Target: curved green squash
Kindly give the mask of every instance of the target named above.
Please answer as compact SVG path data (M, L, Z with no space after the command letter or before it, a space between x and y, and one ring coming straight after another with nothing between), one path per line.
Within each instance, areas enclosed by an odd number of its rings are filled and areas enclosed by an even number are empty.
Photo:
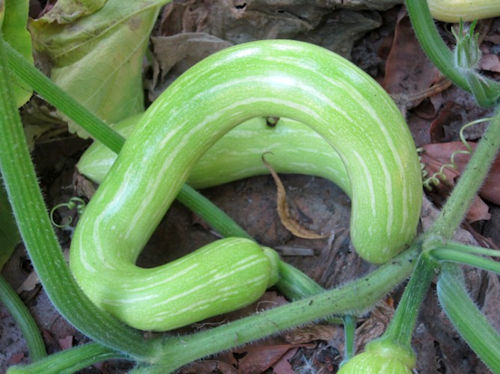
M294 41L259 41L230 48L207 58L186 72L155 101L142 117L107 176L90 202L75 231L71 249L70 263L78 283L95 303L136 328L166 330L253 302L263 290L275 280L276 256L269 250L256 249L257 245L248 240L232 238L210 244L210 248L224 247L210 262L214 268L209 282L201 270L206 257L198 256L150 269L141 269L134 265L137 256L196 163L215 142L238 124L255 117L277 116L291 118L309 126L340 155L350 181L352 202L351 239L360 256L373 263L383 263L403 249L415 236L422 196L419 162L412 138L400 113L390 98L375 81L348 61L320 47ZM171 308L176 299L183 302L172 307L184 313L173 313ZM195 295L193 290L206 290L208 296ZM216 268L217 258L226 265ZM242 282L233 288L235 278Z

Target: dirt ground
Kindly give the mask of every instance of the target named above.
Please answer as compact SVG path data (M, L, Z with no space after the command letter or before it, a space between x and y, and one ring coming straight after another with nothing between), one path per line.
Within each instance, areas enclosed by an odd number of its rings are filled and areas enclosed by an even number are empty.
M405 11L398 1L382 1L373 7L370 1L346 1L343 8L317 1L287 0L221 1L181 0L163 10L155 28L152 46L159 63L161 73L154 79L152 69L146 71L146 97L151 101L185 69L204 56L231 44L263 38L290 38L314 42L346 56L380 82L393 97L406 117L417 146L455 141L461 125L492 113L476 106L470 96L457 88L447 87L437 72L427 60L416 43ZM259 242L277 249L284 260L298 267L326 288L335 287L370 271L374 267L359 259L350 244L349 235L350 200L337 186L320 178L285 174L282 178L293 213L302 224L316 231L331 234L325 239L308 240L297 238L283 227L276 211L276 187L271 176L261 176L238 181L202 191L204 195L229 214ZM343 333L341 327L320 323L302 327L239 349L221 354L181 369L180 373L336 373L343 354ZM424 303L412 343L418 355L416 373L490 373L458 336L440 308L433 286ZM75 170L75 163L90 142L67 133L60 124L57 129L36 138L33 155L48 208L74 196L88 197L95 187ZM54 309L37 280L23 246L19 245L3 272L33 313L43 333L49 353L85 342L86 338L65 322ZM178 203L174 203L141 256L139 263L146 266L167 262L219 237L204 222ZM496 248L500 243L500 207L488 200L477 203L476 211L469 216L461 235L482 245ZM500 330L500 284L497 276L468 268L467 277L471 296L496 327ZM11 364L26 362L28 354L22 337L5 308L0 305L0 373ZM358 323L356 347L361 350L364 343L383 333L402 291L399 287ZM490 77L500 78L500 20L480 21L483 57L480 67ZM243 315L287 302L276 290L270 289L260 301L244 310L191 326L182 331L196 331ZM428 225L444 197L445 189L434 189L423 211L422 226ZM110 361L82 371L82 373L124 373L131 367L127 362ZM60 241L67 251L71 238L71 230L59 230ZM188 31L212 35L201 45L188 36ZM476 126L466 135L472 142L480 137L484 127ZM31 109L42 104L40 99L35 99L23 109L23 117L29 117ZM164 54L180 43L184 44L169 61ZM451 42L449 25L439 24L444 37ZM434 153L428 157L439 159L448 156Z

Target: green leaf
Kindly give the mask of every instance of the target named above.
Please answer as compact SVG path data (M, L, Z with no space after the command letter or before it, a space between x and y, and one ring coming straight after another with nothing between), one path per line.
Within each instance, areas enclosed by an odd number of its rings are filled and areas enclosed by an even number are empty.
M0 1L0 26L5 40L29 61L33 64L31 36L26 28L29 8L29 0L5 0L5 2ZM32 94L31 87L17 78L16 76L12 75L13 96L15 99L17 107L24 105L28 101Z
M3 245L0 245L0 270L1 270L12 254L16 246L21 240L21 238L17 228L16 222L11 209L6 192L4 188L2 179L0 176L0 243Z
M51 78L64 90L91 111L107 122L116 122L144 110L142 83L142 64L150 33L156 19L160 5L169 1L134 1L108 0L103 7L91 15L80 18L74 22L63 24L55 22L49 23L43 18L32 22L30 28L32 32L35 49L48 55L52 63ZM70 123L70 131L77 132L80 136L87 137L86 133Z

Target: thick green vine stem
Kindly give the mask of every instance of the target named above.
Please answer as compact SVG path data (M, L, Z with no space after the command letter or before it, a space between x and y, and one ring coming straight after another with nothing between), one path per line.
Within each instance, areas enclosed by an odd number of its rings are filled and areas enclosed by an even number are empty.
M452 241L446 241L444 244L445 247L451 249L465 253L481 255L489 256L494 257L500 257L500 250L490 249L482 247L463 244L463 243Z
M57 86L47 77L30 64L13 48L9 44L2 40L1 48L6 52L9 69L41 95L46 101L55 106L72 120L89 131L94 137L103 141L112 149L117 153L124 141L122 137L107 126L101 126L102 121L96 116Z
M355 352L355 336L356 322L357 318L351 315L346 315L343 317L344 335L344 355L343 362L345 362L352 358Z
M489 323L485 317L471 300L465 289L463 274L459 267L454 264L443 264L437 283L437 295L443 309L457 330L470 346L488 367L496 374L500 373L500 335Z
M431 258L425 251L418 258L416 266L408 283L394 315L389 325L383 335L374 341L383 344L390 344L398 347L402 350L406 351L409 356L414 355L411 343L413 332L421 305L429 288L438 268L438 263Z
M260 288L268 286L272 277L252 275L248 270L238 276L243 284L230 286L218 280L239 272L245 262L241 257L232 271L214 269L210 283L225 290L216 298L205 298L193 290L201 290L199 264L190 260L174 265L184 276L176 276L170 264L151 269L140 269L134 265L135 259L185 180L194 163L223 135L241 122L256 116L291 117L312 127L341 154L351 179L353 207L351 225L351 238L358 253L367 260L378 263L385 262L410 243L415 235L422 195L419 165L413 140L397 108L377 83L349 62L324 49L304 43L288 41L260 41L229 48L202 61L178 79L152 104L122 149L112 169L88 205L76 228L71 247L70 265L80 285L96 304L136 327L162 330L186 324L190 315L194 320L208 317L216 310L227 311L231 300L241 306L257 298L250 285ZM221 260L247 245L240 239L227 239L223 242L228 253L216 255ZM269 275L273 273L273 256L267 251L268 265L264 257L258 256L250 263L271 266ZM170 291L163 286L168 278L178 280L170 283Z
M22 332L29 350L31 360L36 361L41 359L46 356L45 344L44 343L38 327L29 311L15 291L8 283L4 277L0 274L0 300L7 308L13 317Z
M429 58L441 72L458 86L471 93L471 89L468 79L464 76L463 71L455 66L453 54L441 38L432 18L427 2L424 0L406 0L406 5L412 24L414 30L421 46ZM494 106L498 101L500 97L500 84L493 80L484 77L480 83L476 80L472 83L482 85L473 89L477 92L480 92L482 96L475 98L480 100L479 105L487 107Z
M357 355L341 367L340 374L368 374L383 373L410 374L416 362L414 352L411 346L411 340L420 307L431 283L438 265L425 251L418 257L416 266L408 283L394 315L387 329L381 337L368 343L364 352Z
M66 265L56 236L52 229L38 184L26 142L20 118L9 91L9 77L7 73L7 62L4 48L0 48L0 133L0 166L11 205L22 237L36 271L39 276L50 299L62 315L83 333L97 341L104 342L115 349L126 352L140 360L153 360L155 351L144 345L142 335L138 332L124 325L114 318L98 309L83 293L75 281Z
M7 374L71 374L90 365L94 364L98 362L113 359L129 359L128 356L105 347L97 343L89 343L61 351L53 354L30 365L20 365L11 367L7 370Z

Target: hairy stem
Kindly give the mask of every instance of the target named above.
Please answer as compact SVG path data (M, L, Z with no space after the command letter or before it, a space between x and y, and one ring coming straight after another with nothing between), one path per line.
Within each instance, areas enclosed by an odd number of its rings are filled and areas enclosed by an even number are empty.
M354 356L355 352L355 340L356 318L351 315L347 315L343 317L344 325L344 357L342 362L346 362Z
M166 373L185 364L208 355L262 338L313 320L325 318L332 314L357 313L368 309L389 292L409 275L412 270L419 251L416 247L412 247L397 257L388 264L382 266L368 275L350 282L339 288L325 291L315 296L304 299L205 331L190 335L184 335L162 339L159 347L155 345L158 353L156 357L161 357L157 364L140 366L136 369L135 373ZM100 361L104 355L111 354L109 348L97 344L92 348L96 354L95 360L88 357L87 365ZM66 357L63 352L44 358L44 366L57 368L64 363L58 362ZM18 373L36 373L39 366L33 364L17 368L24 370ZM71 356L70 351L79 350L80 347L70 348L66 354ZM156 344L156 341L145 341L145 345ZM53 371L47 370L46 374L59 373L57 370ZM307 311L306 315L302 315L303 311Z
M447 241L444 246L447 248L459 251L466 253L478 254L483 255L495 257L500 257L500 250L490 249L482 247L474 246L452 241Z
M434 261L426 253L422 253L419 257L415 268L402 296L392 320L384 334L380 339L380 341L386 340L405 349L412 355L411 341L419 310L434 276L438 264Z
M437 249L430 250L429 253L432 257L439 261L452 262L464 264L468 265L488 271L491 271L500 274L500 263L496 261L473 254L467 253L453 249L449 248L435 248Z
M494 373L500 373L500 335L489 323L485 317L471 300L465 289L462 271L456 264L443 264L437 285L437 294L442 307L457 330L475 352L492 371Z
M2 275L0 275L0 300L7 308L15 320L23 335L29 350L30 357L32 361L37 361L43 358L47 355L42 337L39 329L28 309L14 290Z
M122 354L112 350L97 343L89 343L80 346L58 352L33 364L24 366L14 366L8 369L7 374L36 374L40 373L49 374L71 374L90 365L106 360L113 359L127 359L128 357Z

